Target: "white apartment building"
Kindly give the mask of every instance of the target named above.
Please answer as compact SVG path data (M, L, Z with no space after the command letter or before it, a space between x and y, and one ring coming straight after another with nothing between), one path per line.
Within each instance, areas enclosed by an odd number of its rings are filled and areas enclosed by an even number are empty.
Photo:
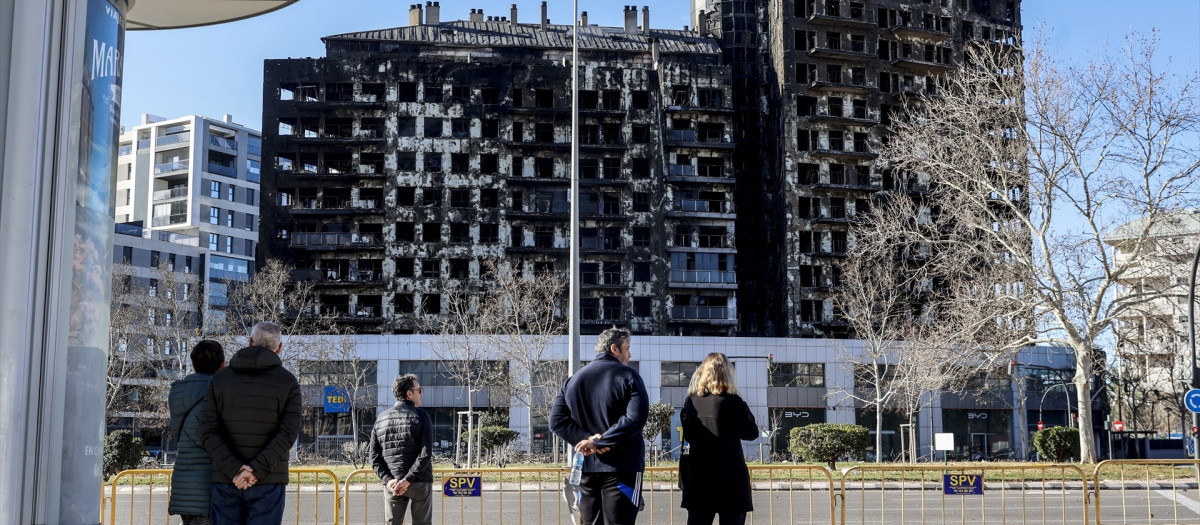
M1137 300L1136 304L1124 312L1119 319L1116 349L1119 360L1117 374L1126 425L1136 422L1140 430L1157 430L1163 432L1180 432L1190 425L1190 418L1185 414L1179 401L1188 389L1192 373L1190 347L1188 341L1188 288L1192 258L1200 237L1200 210L1184 210L1163 218L1149 229L1150 244L1144 247L1128 273L1121 279L1117 297ZM1134 220L1117 228L1104 240L1113 247L1117 267L1128 264L1135 246L1133 240L1140 236L1145 220Z
M148 230L196 237L203 262L206 316L218 313L225 300L224 279L247 281L254 271L255 252L259 239L259 184L261 169L261 133L236 123L229 114L218 120L196 114L170 119L144 114L139 125L123 130L120 140L114 210L116 223L139 223Z

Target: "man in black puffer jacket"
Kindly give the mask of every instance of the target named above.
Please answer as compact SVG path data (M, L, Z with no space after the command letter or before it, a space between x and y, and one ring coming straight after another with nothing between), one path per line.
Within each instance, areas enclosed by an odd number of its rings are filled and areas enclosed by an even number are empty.
M428 414L420 408L423 391L414 374L407 374L396 378L393 384L393 393L397 401L395 405L381 414L374 425L370 438L370 458L374 470L384 484L388 495L384 511L386 524L402 524L409 501L412 505L412 525L429 525L432 521L432 472L431 449L433 438L432 423Z
M302 405L299 385L295 376L284 368L278 355L282 348L280 327L270 322L259 322L252 330L248 346L235 353L226 367L214 374L203 403L200 430L201 441L213 460L211 518L213 524L279 525L282 520L285 487L288 481L289 452L300 431Z

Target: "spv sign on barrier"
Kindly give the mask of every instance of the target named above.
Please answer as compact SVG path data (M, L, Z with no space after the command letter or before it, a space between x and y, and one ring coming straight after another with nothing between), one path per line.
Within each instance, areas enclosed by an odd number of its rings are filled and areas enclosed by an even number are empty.
M953 474L946 474L944 477L944 493L947 495L983 495L983 475Z
M451 476L444 479L444 495L450 497L477 497L481 496L481 476Z

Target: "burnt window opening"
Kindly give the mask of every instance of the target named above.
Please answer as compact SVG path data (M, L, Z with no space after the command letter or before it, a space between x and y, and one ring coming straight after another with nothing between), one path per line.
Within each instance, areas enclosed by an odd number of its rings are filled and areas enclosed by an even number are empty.
M498 154L479 154L480 168L480 172L487 174L494 174L499 172L499 158Z
M868 119L867 106L867 102L864 100L852 100L852 114L853 118L860 119Z
M510 102L513 107L521 107L524 105L523 94L523 90L520 88L513 88L511 91L511 100Z
M819 167L817 164L807 163L802 163L797 165L797 183L803 185L812 185L818 182Z
M396 276L402 278L413 278L415 275L415 258L404 257L404 258L396 258Z
M644 110L650 108L650 97L649 91L643 90L635 90L630 92L631 98L631 105L633 109L639 109Z
M652 315L652 298L647 296L632 297L632 313L634 317L648 317Z
M482 104L499 104L499 89L493 86L484 86L480 88L480 100Z
M854 151L860 153L869 153L869 142L867 133L857 132L853 134L854 146Z
M399 293L394 296L393 304L394 312L401 314L409 314L414 313L415 306L414 299L414 295L410 293Z
M698 176L707 177L719 178L724 176L725 159L718 157L697 157L697 166Z
M533 275L550 275L554 273L554 263L549 261L535 261L533 264Z
M652 279L651 266L651 262L641 261L633 262L633 281L649 281Z
M441 294L422 294L421 299L421 309L423 314L434 315L440 314L442 312L441 301Z
M360 130L358 136L373 138L381 138L384 136L386 127L383 118L362 118L360 125Z
M534 159L534 167L535 177L540 178L554 178L554 159L550 157L538 157Z
M469 118L453 118L451 121L451 138L470 138L471 122Z
M808 231L803 231L797 233L797 252L804 254L809 254L813 253L813 236L814 232Z
M397 84L397 102L417 102L417 84L414 82L401 82Z
M811 151L819 149L818 138L819 132L815 130L799 129L797 132L797 148L802 151Z
M651 142L651 133L649 125L639 124L634 124L631 128L631 139L633 143L643 144Z
M829 183L833 185L844 185L846 181L845 166L841 164L831 164L829 167Z
M442 241L441 223L422 223L422 241L426 243L434 243Z
M830 252L837 254L844 254L847 250L847 232L843 231L830 232Z
M540 122L535 124L535 142L546 143L551 143L555 142L554 135L554 127L553 123ZM582 126L581 127L581 135L582 133Z
M359 161L359 173L384 173L384 153L365 152L360 154Z
M481 119L480 136L482 138L499 138L499 128L500 124L498 119Z
M423 99L425 103L439 103L443 102L444 94L444 86L440 84L425 84L423 91Z
M834 219L846 219L846 212L845 199L838 197L830 197L830 217Z
M699 89L697 94L699 106L710 108L720 108L724 107L724 94L721 89L706 88L704 89Z
M524 228L520 225L510 225L510 246L515 247L520 247L525 246Z
M448 261L448 267L449 277L455 279L465 279L469 278L469 271L470 263L469 259L461 258L453 258Z
M832 130L828 132L828 139L829 149L835 151L842 151L845 149L844 138L844 132L840 130Z
M631 229L632 235L632 246L637 247L650 247L651 229L648 227L636 226Z
M424 137L429 138L435 138L442 137L444 127L443 120L435 118L425 117L424 120Z
M580 144L596 144L600 143L600 126L596 124L581 124L579 127L579 134L578 136Z
M607 110L621 110L621 92L618 90L603 90L601 96L600 105L600 109Z
M425 259L421 261L421 277L428 279L436 279L441 277L441 261L438 259Z
M842 67L839 65L826 65L826 77L828 82L833 83L842 83Z
M601 175L603 179L610 180L616 180L623 179L621 168L621 159L618 157L608 157L603 160Z
M463 153L451 153L451 173L466 173L469 171L470 159L470 155Z
M471 88L467 85L451 85L451 103L469 103L471 96Z
M621 123L605 123L601 125L601 140L603 144L615 145L621 143Z
M684 85L674 85L671 89L671 97L672 105L677 106L687 106L692 105L690 86Z
M809 84L818 81L816 64L802 63L796 63L796 81L800 84Z
M471 207L471 190L468 188L452 188L450 191L450 206L453 208L467 208Z
M527 139L525 139L524 127L522 122L513 122L511 129L511 140L514 142L523 142Z
M598 107L599 97L599 93L594 90L578 90L577 95L579 109L586 110L596 109Z
M400 137L416 137L417 121L416 117L410 117L400 116L397 121L397 135Z
M441 207L443 201L441 188L428 187L422 189L422 205L426 207Z
M534 246L538 248L554 248L554 228L551 226L536 226L534 233Z
M826 33L826 48L833 50L841 50L841 32L836 32L830 31Z
M643 179L651 177L650 161L646 158L635 158L631 160L631 173L634 178Z
M583 179L595 179L599 178L599 159L579 159L579 177Z
M800 116L816 116L817 108L817 98L809 96L797 96L797 114Z
M512 177L520 177L524 176L524 169L525 159L519 155L511 157L510 171L509 176Z
M412 222L398 222L396 225L395 236L397 242L415 242L415 224Z
M698 142L718 143L725 142L725 127L723 123L698 122L696 132Z
M840 97L829 97L828 101L829 115L835 117L840 117L844 116L844 100Z
M500 242L499 231L499 224L495 223L481 223L479 231L479 243L496 243Z
M599 263L581 263L579 267L581 283L585 285L595 285L599 284L599 278L600 274L599 269Z
M692 232L691 228L685 225L676 225L674 228L674 245L678 247L692 247Z
M632 211L637 212L650 212L650 206L651 194L648 192L636 192L633 194Z
M396 203L400 206L413 206L415 202L415 188L411 187L397 187L396 192Z
M535 89L535 106L538 108L554 108L554 91L551 89Z
M439 153L427 152L424 156L423 171L428 172L439 172L443 170L443 156Z
M602 300L602 311L603 319L610 320L621 320L623 317L620 297L604 297Z

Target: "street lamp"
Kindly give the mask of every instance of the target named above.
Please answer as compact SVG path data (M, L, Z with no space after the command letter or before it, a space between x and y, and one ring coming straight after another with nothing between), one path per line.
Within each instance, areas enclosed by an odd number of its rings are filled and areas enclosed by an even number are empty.
M1191 387L1198 388L1200 380L1197 376L1197 361L1195 319L1195 294L1197 274L1197 268L1200 263L1200 244L1197 245L1191 266L1188 295L1188 321L1189 343L1191 354L1190 366L1192 370ZM1194 458L1200 458L1200 438L1194 431L1192 437L1192 447ZM1192 428L1200 427L1200 414L1193 412L1192 419ZM1200 464L1196 464L1195 471L1197 481L1200 482Z
M1070 394L1067 387L1072 384L1068 382L1061 382L1056 384L1055 384L1046 389L1039 403L1039 421L1043 421L1042 414L1042 409L1046 395L1056 387L1064 387L1064 392L1067 405L1067 411L1069 415L1071 411L1070 402ZM1068 416L1068 428L1072 427L1070 419Z

